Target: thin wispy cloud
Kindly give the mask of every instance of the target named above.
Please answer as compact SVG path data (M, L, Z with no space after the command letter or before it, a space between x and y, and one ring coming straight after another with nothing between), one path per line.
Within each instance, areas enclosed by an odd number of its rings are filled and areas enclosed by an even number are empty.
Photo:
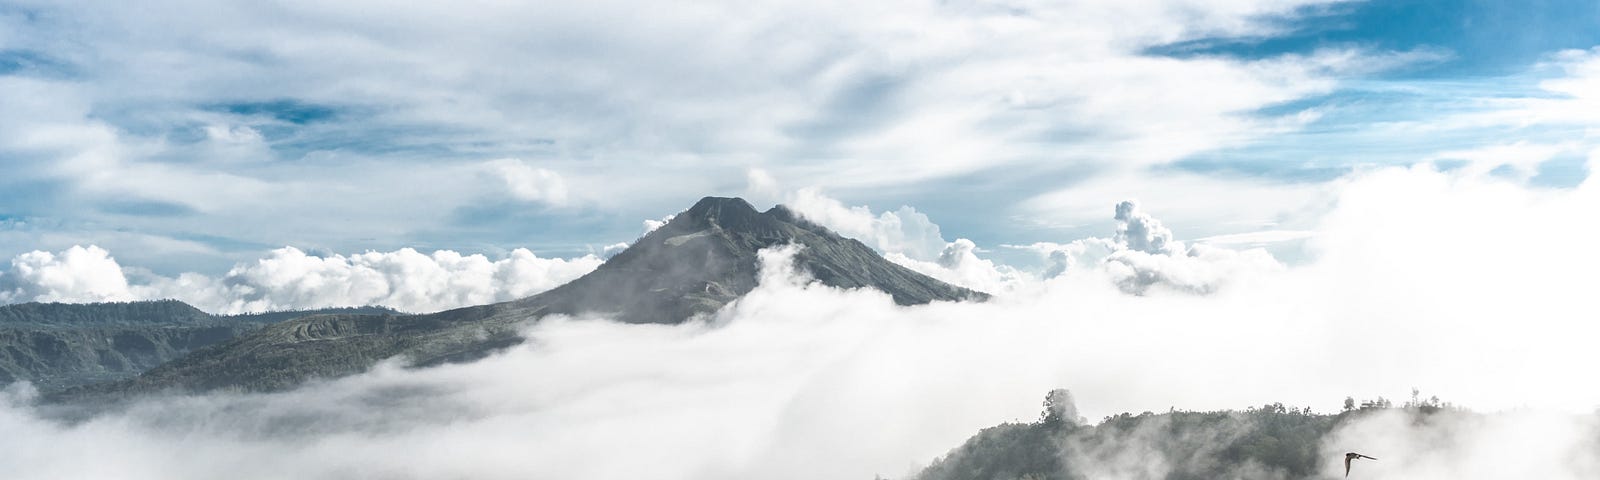
M1204 38L1254 38L1285 34L1320 2L1170 2L1113 4L890 3L867 6L837 3L708 4L670 12L645 12L630 4L407 6L171 2L147 7L190 12L182 17L144 15L115 4L15 3L3 20L12 33L0 48L27 65L1 75L8 106L0 145L13 180L50 188L8 198L8 215L53 217L103 231L109 223L164 237L202 241L218 251L210 265L240 262L276 245L352 250L412 246L419 240L454 249L475 225L543 224L542 242L570 255L574 244L603 245L618 241L638 218L672 213L639 205L678 203L743 184L743 174L755 167L787 182L867 199L882 187L931 192L959 180L1025 172L1036 180L1015 184L1014 202L1091 177L1177 161L1190 155L1299 128L1301 112L1263 113L1263 109L1335 91L1348 80L1417 61L1406 53L1337 46L1258 57L1154 55L1149 47ZM171 254L120 244L112 247L167 273L196 266ZM506 161L493 168L510 183L503 197L482 190L475 165ZM15 233L9 253L71 246L44 236ZM489 254L530 244L504 235L470 247ZM43 63L69 66L70 75L42 73ZM557 209L526 207L529 200Z

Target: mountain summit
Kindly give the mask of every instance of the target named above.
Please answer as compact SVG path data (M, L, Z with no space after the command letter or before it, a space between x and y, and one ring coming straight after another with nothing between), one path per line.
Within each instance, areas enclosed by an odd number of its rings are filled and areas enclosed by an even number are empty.
M802 246L794 262L823 284L841 288L873 288L888 293L899 305L986 299L987 294L953 286L887 261L868 246L805 220L782 205L761 213L741 198L706 197L583 277L526 299L422 315L317 315L271 325L255 332L196 352L150 370L136 378L66 391L59 398L90 397L152 391L271 390L290 388L306 380L360 373L385 358L402 356L419 366L472 360L522 341L515 326L552 314L581 315L592 314L628 323L680 323L696 315L711 313L756 288L759 250L793 243Z

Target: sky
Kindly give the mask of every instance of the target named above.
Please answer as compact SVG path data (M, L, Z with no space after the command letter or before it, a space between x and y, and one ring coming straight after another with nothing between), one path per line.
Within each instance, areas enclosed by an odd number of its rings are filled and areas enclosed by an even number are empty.
M472 364L406 370L400 358L363 374L272 394L216 394L145 399L124 410L65 425L31 404L37 393L21 383L0 389L0 428L0 461L22 478L386 477L402 478L744 478L902 478L988 425L1033 419L1045 391L1069 387L1090 420L1121 412L1221 409L1280 402L1333 413L1345 397L1401 399L1414 389L1497 416L1421 426L1388 415L1344 426L1317 449L1332 458L1350 444L1377 445L1386 460L1368 465L1371 478L1516 478L1504 465L1541 465L1540 478L1595 478L1600 391L1584 366L1596 364L1593 288L1600 224L1600 14L1596 2L1221 0L857 2L308 2L0 0L0 304L176 298L217 314L367 304L424 312L528 297L582 275L705 195L745 197L762 209L779 203L928 276L995 294L989 302L900 307L879 292L821 287L792 264L793 247L762 252L760 287L717 313L679 325L620 325L601 318L551 318L525 326L526 344Z
M124 266L170 277L189 272L214 276L288 246L316 256L442 249L499 261L520 247L546 258L577 258L638 237L641 221L673 214L706 195L745 196L765 208L803 189L880 213L908 206L994 259L1036 270L1044 267L998 245L1072 241L1110 229L1114 204L1135 198L1191 239L1301 228L1314 221L1318 190L1362 169L1423 164L1480 169L1544 188L1569 188L1585 178L1593 128L1600 8L1590 2L1397 1L881 2L737 2L642 8L629 2L416 4L401 7L365 2L161 2L127 5L70 1L0 2L0 256L98 245Z

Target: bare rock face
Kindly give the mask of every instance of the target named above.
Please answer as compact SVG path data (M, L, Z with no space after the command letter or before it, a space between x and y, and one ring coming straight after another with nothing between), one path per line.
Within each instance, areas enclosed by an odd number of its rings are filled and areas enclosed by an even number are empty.
M890 294L899 305L986 298L984 294L946 284L888 261L857 240L845 238L801 218L782 205L760 213L743 199L707 197L613 258L592 273L549 292L517 302L545 313L600 313L627 323L677 323L699 313L709 313L756 288L758 250L793 243L804 247L795 259L798 265L826 285L843 288L874 288Z
M526 299L422 315L318 315L270 325L251 334L220 343L158 367L132 379L69 390L56 396L61 399L114 396L141 392L231 390L262 391L289 388L311 378L329 378L358 373L387 358L402 356L418 366L473 360L521 342L515 326L550 314L599 315L621 322L671 324L714 311L756 288L759 250L792 243L802 246L795 263L823 284L844 288L873 288L888 293L900 305L987 299L987 294L953 286L889 262L867 246L805 220L781 205L762 213L740 198L706 197L585 276Z

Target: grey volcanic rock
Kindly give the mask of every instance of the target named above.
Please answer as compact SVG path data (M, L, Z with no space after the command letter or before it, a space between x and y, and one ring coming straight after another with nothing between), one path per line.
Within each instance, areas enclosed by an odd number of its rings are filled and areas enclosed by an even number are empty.
M308 312L275 312L255 315L215 316L176 300L85 304L31 303L0 306L0 385L26 380L47 391L91 383L129 378L158 365L183 356L191 351L224 341L258 329L271 323L318 312L376 313L393 311L379 308L339 309Z
M553 314L581 315L596 314L622 322L672 324L715 311L756 287L759 249L793 243L803 246L795 261L823 284L844 288L873 288L886 292L900 305L987 299L986 294L952 286L889 262L862 243L841 236L801 218L782 206L760 213L743 199L707 197L583 277L538 295L514 301L421 315L317 315L271 325L251 334L206 348L127 380L74 389L57 396L62 399L87 398L145 392L230 390L265 391L290 388L312 378L330 378L362 372L383 359L399 356L418 366L473 360L522 341L516 328L525 322Z

